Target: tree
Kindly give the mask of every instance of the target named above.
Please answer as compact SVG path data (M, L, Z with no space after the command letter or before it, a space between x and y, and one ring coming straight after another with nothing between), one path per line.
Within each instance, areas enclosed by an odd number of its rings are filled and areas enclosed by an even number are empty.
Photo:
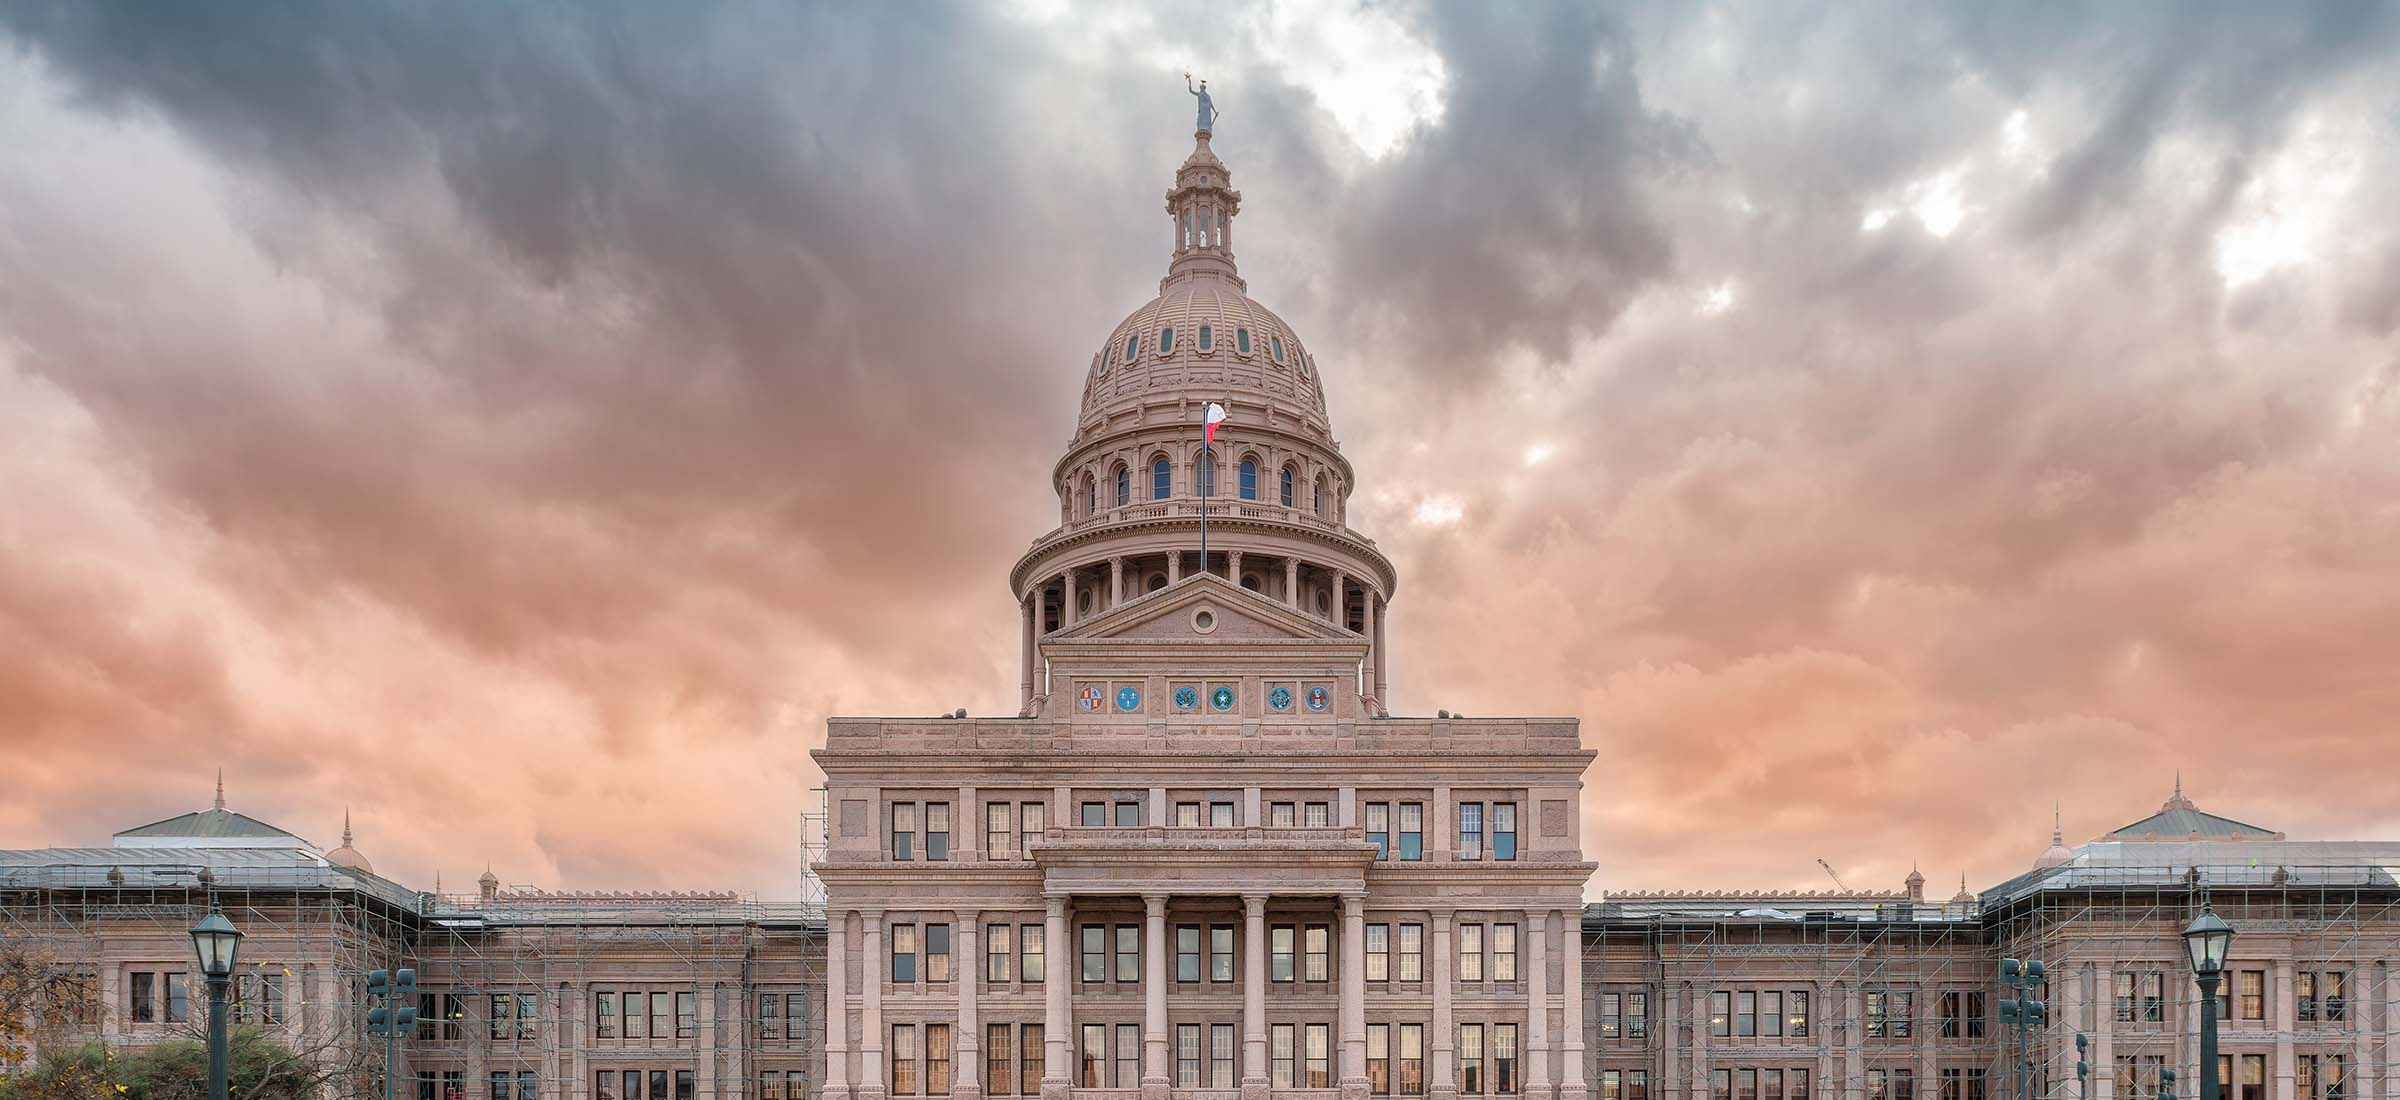
M0 1100L99 1100L120 1095L108 1077L105 1052L95 1044L78 1044L75 1038L101 1018L92 978L66 961L73 955L51 938L28 935L0 940Z
M255 1026L245 1025L228 1029L228 1078L230 1094L249 1100L308 1100L325 1075L320 1066L313 1064L276 1037ZM205 1041L188 1037L174 1039L128 1053L115 1061L117 1083L122 1085L125 1100L206 1100L208 1093L208 1056Z

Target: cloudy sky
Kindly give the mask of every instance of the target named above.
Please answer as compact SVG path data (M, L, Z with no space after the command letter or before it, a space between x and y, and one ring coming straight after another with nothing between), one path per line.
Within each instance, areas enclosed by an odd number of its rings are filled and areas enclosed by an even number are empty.
M235 807L332 844L345 806L387 875L457 889L483 869L550 888L725 887L789 898L827 714L1015 711L1016 621L1002 573L1057 516L1046 486L1092 346L1154 291L1167 237L1160 197L1191 138L1184 68L1212 78L1252 292L1310 337L1360 489L1351 518L1396 561L1394 709L1580 715L1591 747L1585 833L1605 888L1824 885L1820 856L1858 885L2010 875L2045 843L2054 800L2078 840L2154 809L2178 768L2202 806L2310 838L2400 834L2400 7L2366 4L1560 6L1354 3L662 5L381 3L160 8L63 2L0 8L0 847L101 843L113 829L204 806L220 764Z

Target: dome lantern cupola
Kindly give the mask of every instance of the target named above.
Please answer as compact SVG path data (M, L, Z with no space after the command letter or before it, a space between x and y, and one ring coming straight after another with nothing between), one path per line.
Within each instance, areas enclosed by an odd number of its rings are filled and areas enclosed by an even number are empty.
M1174 186L1167 194L1167 208L1173 223L1172 262L1161 287L1162 293L1177 279L1201 272L1221 276L1238 289L1246 289L1246 283L1238 276L1230 239L1230 225L1240 206L1241 194L1231 188L1229 172L1210 147L1210 133L1203 131L1195 134L1196 147L1178 169Z

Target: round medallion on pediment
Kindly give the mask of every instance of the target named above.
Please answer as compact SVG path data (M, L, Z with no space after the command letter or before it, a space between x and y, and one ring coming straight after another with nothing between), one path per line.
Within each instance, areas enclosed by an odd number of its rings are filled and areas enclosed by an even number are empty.
M1232 688L1227 686L1220 686L1213 689L1211 693L1211 706L1218 711L1230 711L1235 703L1235 694Z
M1191 711L1196 710L1199 704L1198 692L1196 688L1188 686L1176 688L1173 697L1175 709L1179 711Z

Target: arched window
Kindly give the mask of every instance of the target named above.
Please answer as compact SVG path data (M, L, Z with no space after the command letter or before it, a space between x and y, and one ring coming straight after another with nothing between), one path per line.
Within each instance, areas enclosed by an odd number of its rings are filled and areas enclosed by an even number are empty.
M1146 584L1146 590L1152 592L1165 588L1167 583L1166 577L1162 574L1152 574Z
M1104 353L1095 356L1093 367L1095 374L1100 375L1105 375L1107 366L1107 361Z
M1159 336L1158 352L1163 355L1171 352L1173 344L1173 329L1169 327L1161 330Z
M1151 468L1152 488L1152 499L1165 499L1169 496L1171 483L1171 467L1167 458L1162 455L1154 458Z
M1211 243L1212 223L1212 211L1204 207L1201 212L1201 223L1200 243L1205 246Z
M1284 360L1283 349L1279 336L1271 335L1270 340L1272 358L1279 363Z
M1245 356L1251 353L1251 345L1250 334L1246 328L1237 328L1237 353Z
M1096 487L1092 476L1087 473L1082 477L1081 492L1081 503L1083 515L1088 517L1096 513L1097 509L1096 496Z
M1326 517L1329 503L1328 483L1325 477L1321 475L1315 480L1312 504L1313 511L1321 518Z
M1129 363L1134 362L1138 356L1139 340L1138 334L1129 334L1124 354L1125 361Z
M1121 507L1127 505L1130 500L1130 469L1121 463L1114 468L1114 497L1115 505Z
M1257 463L1254 456L1245 456L1239 467L1239 495L1244 500L1258 500Z
M1184 247L1189 248L1193 242L1192 215L1190 210L1186 209L1183 214L1182 221L1182 242Z
M1211 325L1203 324L1198 331L1198 350L1205 352L1213 350L1212 333Z
M1294 504L1294 469L1288 465L1279 472L1280 504L1288 508Z
M1205 496L1213 496L1216 492L1214 485L1214 455L1204 447L1195 460L1195 478L1196 492Z

